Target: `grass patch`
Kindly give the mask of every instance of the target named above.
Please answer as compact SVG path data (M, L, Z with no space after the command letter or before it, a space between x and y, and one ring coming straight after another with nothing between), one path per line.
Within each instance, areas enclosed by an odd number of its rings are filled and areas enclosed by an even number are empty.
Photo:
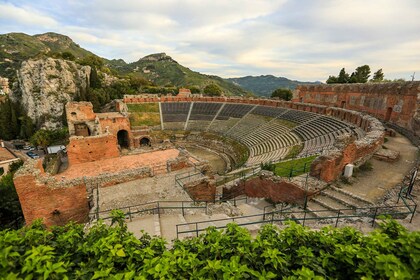
M159 113L159 107L158 103L142 103L138 104L127 104L127 105L129 112L148 112Z
M286 159L290 159L295 157L301 152L303 148L303 144L299 144L299 145L292 146L287 155L285 158Z
M300 175L305 173L309 171L311 163L317 158L317 154L309 157L291 160L275 164L275 169L274 171L275 175L282 177L292 177Z
M161 124L160 119L160 115L156 113L139 113L135 112L137 113L130 113L129 119L130 121L131 126L154 126L159 125Z

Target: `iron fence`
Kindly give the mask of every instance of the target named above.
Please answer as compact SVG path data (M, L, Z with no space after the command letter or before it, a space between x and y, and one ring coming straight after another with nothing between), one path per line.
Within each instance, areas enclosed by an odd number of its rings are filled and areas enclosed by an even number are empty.
M329 224L334 224L336 228L339 222L344 219L363 218L363 217L372 219L371 225L374 226L376 219L380 216L387 216L396 217L404 215L411 215L410 222L411 223L417 207L416 203L408 206L382 206L359 208L346 208L335 210L327 210L311 211L307 210L295 211L289 211L279 210L260 214L236 217L222 219L185 223L176 225L177 239L181 235L185 234L189 235L194 232L197 237L200 232L204 232L210 223L217 229L221 229L226 228L228 223L235 222L240 226L245 226L270 223L282 223L286 221L294 221L305 225L306 222L311 221L323 221ZM404 209L401 211L393 211L397 209ZM256 221L250 221L250 219L259 219Z

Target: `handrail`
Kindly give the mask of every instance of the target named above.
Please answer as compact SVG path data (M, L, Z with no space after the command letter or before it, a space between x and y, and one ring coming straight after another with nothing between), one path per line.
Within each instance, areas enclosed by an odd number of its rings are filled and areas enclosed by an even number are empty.
M96 211L95 213L92 213L88 216L95 216L99 217L100 214L110 213L114 210L126 210L128 209L130 213L137 213L149 211L158 209L170 209L193 208L206 208L209 201L201 200L158 200L160 201L155 201L138 204L126 206L118 208L104 210L100 211ZM164 206L165 203L181 203L182 205L185 203L196 204L201 203L205 203L206 205L205 207L195 206L182 206L184 207L176 206ZM211 203L217 203L228 202L232 201L236 207L236 202L244 200L247 201L248 197L244 197L245 198L222 199L215 200ZM131 212L129 209L143 206L147 206L149 205L159 205L159 207L150 208L139 210L136 212Z
M378 213L378 209L391 209L405 207L403 206L377 206L375 207L368 207L356 208L356 210L364 210L369 209L370 211L363 213L364 212L357 214L354 208L345 208L334 211L332 210L325 210L311 211L307 210L295 211L282 211L282 215L305 213L303 218L296 217L292 218L284 217L286 218L274 218L274 214L278 213L279 211L260 214L236 217L204 221L185 223L176 225L177 237L181 234L188 233L196 233L197 237L199 232L206 230L203 228L199 229L198 225L205 223L210 223L224 221L230 221L235 222L235 220L246 219L252 217L263 216L264 218L271 215L271 219L263 219L259 221L240 223L237 224L240 226L266 223L281 222L289 220L303 221L303 225L307 220L323 220L332 219L336 220L336 226L339 220L344 218L363 217L372 217L372 227L378 215L391 215L414 214L410 208L406 208L410 211L402 212L392 212ZM337 215L331 216L326 216L306 217L306 213L318 213L321 212L330 212L337 213ZM188 226L195 225L194 230L188 229L190 230L180 231L179 228L184 226ZM352 215L342 215L343 211L347 210L351 210L356 213ZM215 226L216 230L217 229L227 228L227 225L220 226ZM373 214L369 213L374 210Z

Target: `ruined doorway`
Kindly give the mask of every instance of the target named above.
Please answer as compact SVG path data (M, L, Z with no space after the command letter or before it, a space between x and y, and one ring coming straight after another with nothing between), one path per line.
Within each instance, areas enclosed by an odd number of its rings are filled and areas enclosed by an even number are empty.
M144 137L140 139L140 146L143 147L147 146L151 146L151 143L149 138L145 137Z
M385 119L386 122L390 121L391 116L393 108L392 110L392 107L388 107L386 112Z
M78 136L82 136L86 137L91 135L90 129L89 128L86 123L79 123L74 125L75 131L75 135Z
M341 101L341 108L344 108L345 110L346 106L346 101Z
M121 130L117 132L118 145L122 148L127 148L129 147L129 143L128 132L125 130Z

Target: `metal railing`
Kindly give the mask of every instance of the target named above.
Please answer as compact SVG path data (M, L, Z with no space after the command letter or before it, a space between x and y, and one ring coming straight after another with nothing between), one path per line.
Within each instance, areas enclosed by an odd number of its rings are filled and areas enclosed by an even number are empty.
M190 209L205 209L205 213L208 214L208 203L221 203L230 202L236 207L239 202L243 201L248 202L248 197L225 199L216 196L214 202L204 201L156 201L133 205L117 208L100 211L96 211L88 216L90 221L101 219L106 220L112 218L110 213L114 210L120 210L132 221L133 216L136 214L144 214L142 213L156 214L160 215L162 211L160 210L173 210L180 209L183 216L185 215L185 210Z
M90 219L91 221L95 219L97 220L100 219L106 220L107 219L111 219L111 212L114 210L119 210L124 212L125 216L129 218L131 222L133 217L136 214L141 214L145 213L154 214L158 214L160 217L161 210L180 209L185 216L185 209L204 209L207 214L208 202L206 201L155 201L151 202L134 205L113 209L98 211L90 215Z
M396 217L411 214L410 224L411 223L416 209L416 204L411 205L411 207L403 206L383 206L360 208L345 208L334 211L335 210L327 210L311 211L307 210L295 211L286 211L282 210L259 214L228 218L204 221L185 223L176 225L177 239L181 235L195 233L196 237L201 232L205 231L209 224L213 225L217 229L221 229L226 228L228 223L235 222L240 226L245 226L269 223L280 223L291 220L293 221L302 223L302 225L309 221L324 221L329 224L335 224L336 228L340 220L356 218L372 218L371 224L373 227L376 220L379 216L387 216ZM397 212L391 210L404 208L405 211ZM250 218L253 219L257 218L257 221L249 221ZM320 216L321 213L328 214L325 216ZM216 223L222 223L221 225L217 225ZM335 213L331 215L330 213Z

